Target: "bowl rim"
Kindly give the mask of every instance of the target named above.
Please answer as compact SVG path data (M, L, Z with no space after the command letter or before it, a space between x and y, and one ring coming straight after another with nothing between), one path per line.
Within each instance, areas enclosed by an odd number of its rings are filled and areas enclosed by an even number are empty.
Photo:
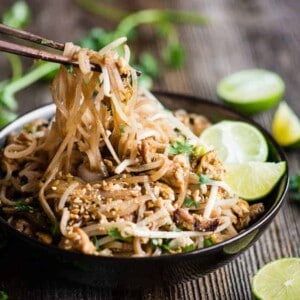
M203 105L215 108L222 112L227 112L243 121L251 123L261 131L266 138L273 146L281 159L286 162L286 170L280 181L284 181L284 186L277 203L273 204L265 214L260 219L253 223L242 232L238 233L237 235L226 240L208 247L198 249L188 252L147 257L99 256L70 251L68 250L62 249L54 245L48 245L43 243L37 239L29 237L23 233L18 231L8 224L4 218L0 215L0 224L19 238L47 251L53 251L60 255L65 255L72 256L79 259L88 259L97 262L105 262L122 261L126 262L130 261L151 262L159 261L163 260L170 261L192 257L217 251L244 238L252 233L256 232L256 230L273 219L285 201L289 180L289 170L287 158L285 153L272 136L263 126L250 118L233 110L233 109L215 101L205 98L193 95L157 90L152 91L152 93L157 96L182 99L193 101L199 105ZM11 127L18 127L22 126L28 117L34 117L38 118L40 114L49 114L52 109L54 114L56 106L52 103L47 103L22 114L15 120L6 125L0 132L0 139L4 138L8 133L12 132Z

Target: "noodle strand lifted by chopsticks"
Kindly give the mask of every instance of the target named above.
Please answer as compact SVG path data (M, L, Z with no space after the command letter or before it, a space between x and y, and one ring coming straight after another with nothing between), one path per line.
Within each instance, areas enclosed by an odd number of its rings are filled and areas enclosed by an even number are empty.
M56 107L55 115L51 121L37 121L26 125L22 131L8 138L7 143L1 154L0 204L10 224L19 229L19 222L30 236L40 238L41 234L51 236L48 240L60 247L68 250L97 255L149 256L184 252L205 246L206 239L210 239L210 243L216 243L231 237L248 225L263 209L263 205L255 204L256 212L243 200L238 198L223 181L225 169L213 150L202 144L196 133L193 120L186 114L177 115L165 110L157 98L148 91L139 88L136 70L129 65L130 51L128 45L124 46L124 58L115 50L125 42L127 38L120 38L96 52L67 43L63 55L79 62L79 67L72 70L62 66L51 87L52 97ZM28 213L32 216L38 216L44 221L32 223ZM101 67L102 72L91 71L91 64ZM201 176L207 177L206 183L201 182Z

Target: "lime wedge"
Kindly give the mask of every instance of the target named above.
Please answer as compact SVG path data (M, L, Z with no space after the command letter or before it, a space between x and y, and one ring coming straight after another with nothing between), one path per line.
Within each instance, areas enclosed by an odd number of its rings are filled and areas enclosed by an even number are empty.
M246 163L237 163L225 164L226 170L225 181L239 197L248 200L254 200L259 199L267 195L274 188L276 184L285 172L286 168L286 162L248 162Z
M285 101L279 104L279 105L274 115L272 125L272 129L273 135L275 139L280 145L285 146L290 146L297 145L300 141L300 120L294 112L288 105Z
M202 133L200 137L207 146L213 146L216 151L219 158L223 163L239 163L251 161L266 161L268 154L268 145L262 133L252 125L245 122L237 121L222 121L205 129Z
M240 112L250 114L263 111L274 106L281 100L285 90L285 85L282 79L276 73L261 69L251 69L237 72L222 79L217 86L217 94L222 100Z
M300 258L295 258L291 257L289 258L284 258L276 260L267 264L260 269L255 275L252 282L252 291L256 298L263 300L272 300L276 299L285 300L300 300Z

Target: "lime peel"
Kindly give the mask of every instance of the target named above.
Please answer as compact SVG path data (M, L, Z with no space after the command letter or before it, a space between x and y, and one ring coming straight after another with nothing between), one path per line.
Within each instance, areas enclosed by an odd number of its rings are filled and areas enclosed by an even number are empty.
M268 154L268 146L266 140L261 132L251 124L240 121L222 121L209 127L203 131L200 137L201 139L206 145L211 146L215 149L220 160L224 163L237 163L252 161L266 161Z
M250 200L255 200L260 199L269 194L286 171L286 162L282 161L283 162L255 162L237 163L225 164L226 170L225 181L238 196L249 201Z
M288 105L286 102L281 102L278 107L273 117L272 126L272 132L275 140L282 146L287 146L285 147L296 145L300 142L300 121L298 117L292 109Z
M260 268L253 278L252 283L252 291L255 297L259 299L266 300L278 299L283 300L298 300L300 293L300 258L292 257L284 258L278 259L267 264Z
M251 114L263 111L274 106L282 99L285 89L284 81L276 73L261 69L250 69L236 72L222 79L217 86L217 95L226 103L237 110L243 113Z

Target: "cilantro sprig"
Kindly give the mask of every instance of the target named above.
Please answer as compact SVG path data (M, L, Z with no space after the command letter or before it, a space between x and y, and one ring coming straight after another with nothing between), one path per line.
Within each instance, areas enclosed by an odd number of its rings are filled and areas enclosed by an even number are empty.
M187 208L191 208L189 207L196 206L194 207L199 208L199 203L194 200L194 199L190 197L186 197L184 201L184 206Z
M170 145L168 149L168 153L172 155L184 154L188 155L188 156L192 154L193 146L194 145L190 144L188 140L184 140L182 141L175 141L171 144Z

